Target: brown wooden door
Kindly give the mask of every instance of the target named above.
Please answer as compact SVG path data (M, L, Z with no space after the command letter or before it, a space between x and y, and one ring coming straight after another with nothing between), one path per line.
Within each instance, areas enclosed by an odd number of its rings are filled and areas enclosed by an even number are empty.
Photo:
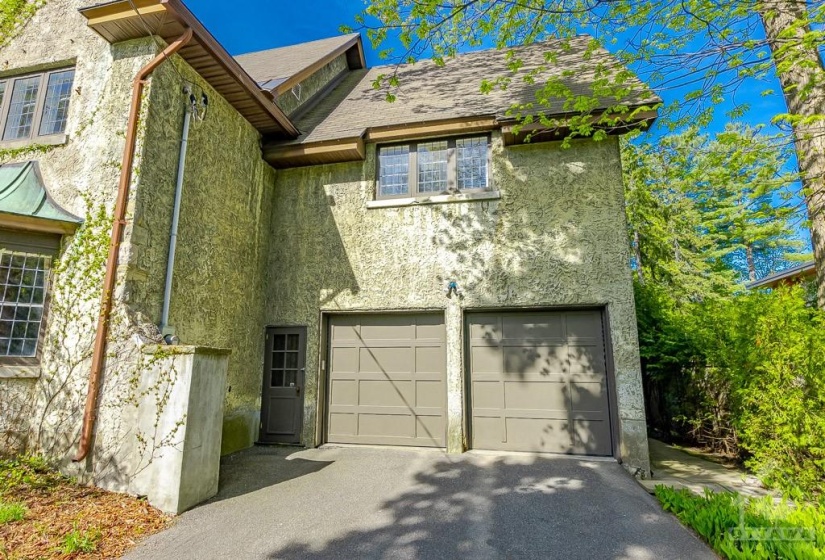
M300 443L302 427L305 373L306 327L268 327L266 334L266 346L263 380L261 420L259 439L259 443Z

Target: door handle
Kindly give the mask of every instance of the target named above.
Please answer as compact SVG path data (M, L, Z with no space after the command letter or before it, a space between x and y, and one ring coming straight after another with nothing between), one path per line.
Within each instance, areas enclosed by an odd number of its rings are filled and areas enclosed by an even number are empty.
M300 386L297 386L296 389L296 395L299 394L300 394L301 390Z

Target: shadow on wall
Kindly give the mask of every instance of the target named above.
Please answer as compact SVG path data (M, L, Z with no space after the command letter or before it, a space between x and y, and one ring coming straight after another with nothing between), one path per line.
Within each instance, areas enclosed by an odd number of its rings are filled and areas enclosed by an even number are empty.
M657 558L656 546L673 536L670 521L616 464L537 457L465 456L461 459L442 458L417 472L408 489L381 503L376 509L381 515L363 515L362 509L336 514L338 525L332 524L319 535L300 538L267 554L272 559L383 558ZM354 508L360 508L364 500L356 498ZM363 476L361 482L369 485L369 476Z

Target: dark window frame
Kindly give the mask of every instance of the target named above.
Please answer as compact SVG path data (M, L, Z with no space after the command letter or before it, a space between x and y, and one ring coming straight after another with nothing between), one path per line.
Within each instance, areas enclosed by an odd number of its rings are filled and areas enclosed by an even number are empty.
M47 143L58 141L65 138L65 130L68 125L68 117L66 125L62 131L50 134L41 135L40 131L44 114L49 81L51 75L77 69L74 65L69 65L43 70L0 76L0 84L6 84L0 104L0 146L23 145L35 142ZM14 89L15 81L39 77L38 91L33 115L31 129L28 136L14 139L4 139ZM70 91L74 88L75 75L72 79L72 84Z
M491 157L492 147L491 134L472 134L459 136L427 138L411 141L405 141L383 144L376 146L375 181L375 200L381 200L416 198L428 198L434 196L488 192L493 190L492 166ZM486 186L479 188L458 188L457 177L456 141L464 139L482 139L486 139ZM447 187L444 191L436 192L418 192L418 145L447 141ZM400 194L382 194L380 181L381 173L381 162L380 155L382 149L407 145L409 149L407 192Z

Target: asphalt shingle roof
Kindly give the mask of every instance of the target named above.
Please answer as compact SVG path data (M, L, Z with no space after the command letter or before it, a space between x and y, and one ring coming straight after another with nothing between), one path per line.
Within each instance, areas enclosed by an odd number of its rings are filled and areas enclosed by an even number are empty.
M353 71L324 98L302 116L295 124L301 133L300 137L284 144L319 142L362 136L368 128L399 125L455 118L490 116L506 121L506 112L515 103L535 102L535 93L546 80L538 79L533 85L520 78L531 70L547 64L548 68L540 76L561 76L564 84L576 94L591 96L595 75L595 69L599 63L620 69L618 61L605 49L597 48L589 58L584 55L592 39L583 35L570 40L570 50L563 51L559 40L536 43L511 49L525 63L515 76L508 66L507 50L488 50L462 54L446 60L443 67L429 60L399 66L397 72L400 82L395 101L390 103L385 100L386 91L373 89L373 81L381 74L390 75L397 67L387 66ZM647 105L661 100L633 75L625 84L632 90L621 102L630 106ZM483 78L491 79L499 76L514 76L507 90L496 89L488 94L482 94L480 88ZM547 115L569 113L564 106L565 98L557 98L541 109ZM544 62L547 51L558 53L556 64ZM612 99L600 101L601 108L612 107L620 102ZM572 70L572 76L562 76L564 70Z
M320 60L358 35L358 33L333 37L295 45L254 52L233 57L253 79L260 84L276 80L283 81Z

